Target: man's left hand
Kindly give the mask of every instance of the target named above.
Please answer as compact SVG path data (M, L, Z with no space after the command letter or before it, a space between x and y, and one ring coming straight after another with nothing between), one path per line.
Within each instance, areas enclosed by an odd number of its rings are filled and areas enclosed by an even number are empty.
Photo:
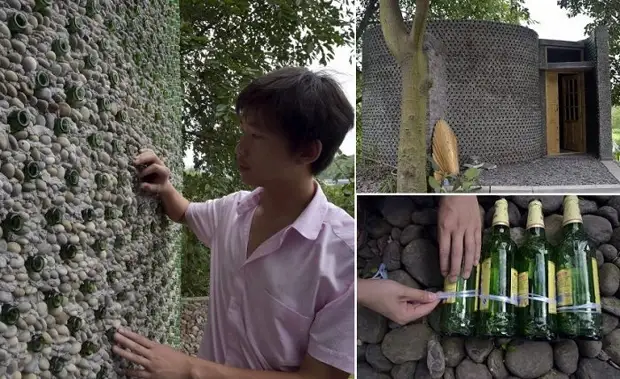
M190 378L190 365L191 357L175 350L170 347L150 340L140 335L123 328L119 328L115 334L114 339L117 343L113 348L113 352L122 357L134 363L142 366L144 370L126 370L125 374L130 377L135 378L164 379L183 379Z

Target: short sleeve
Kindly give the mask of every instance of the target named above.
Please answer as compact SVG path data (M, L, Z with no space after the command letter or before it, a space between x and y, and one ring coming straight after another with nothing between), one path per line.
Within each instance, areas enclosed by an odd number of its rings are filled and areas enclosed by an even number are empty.
M221 198L208 200L203 202L190 202L185 214L185 221L188 227L198 238L202 242L211 249L211 244L219 221L224 215L232 203L234 193Z
M349 373L353 374L356 360L354 331L355 327L354 319L355 303L354 282L345 291L336 298L324 306L316 315L310 330L310 336L308 348L308 354L320 361L324 363Z

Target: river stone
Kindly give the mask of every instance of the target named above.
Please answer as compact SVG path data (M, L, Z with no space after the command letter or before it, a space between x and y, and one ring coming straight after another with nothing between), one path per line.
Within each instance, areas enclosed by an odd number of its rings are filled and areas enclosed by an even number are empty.
M465 358L465 344L463 338L455 337L444 337L442 340L442 345L446 362L446 366L451 367L457 367L460 362Z
M544 218L545 225L545 229L547 240L553 245L557 246L562 240L562 230L563 216L558 214L553 214L548 216Z
M600 282L600 286L601 296L613 296L618 290L620 283L620 269L615 265L611 263L604 263L601 268L599 274Z
M375 372L371 366L365 363L363 363L358 365L357 369L357 373L356 377L360 379L391 379L389 375L382 373Z
M562 372L553 369L546 374L540 377L539 379L569 379L568 375ZM577 362L575 362L575 367L577 364Z
M410 324L400 328L389 331L382 340L381 347L384 354L393 364L401 364L410 361L416 361L421 359L427 355L427 345L434 332L425 324Z
M377 239L385 235L390 235L392 227L388 222L383 219L379 218L371 218L367 224L367 230L371 238Z
M391 377L394 379L409 379L413 378L416 371L417 361L410 361L399 365L394 365L391 371Z
M366 350L365 356L367 361L377 372L388 372L392 369L393 365L383 354L381 350L381 346L377 344L368 344Z
M494 347L493 339L489 338L467 338L465 342L465 349L468 355L474 362L479 363L483 363Z
M438 340L432 339L428 343L428 350L427 357L426 366L431 378L440 378L443 376L446 366L444 354L442 346Z
M614 229L613 230L611 237L609 241L609 244L613 245L617 250L620 250L620 227L618 227Z
M616 369L607 363L597 359L593 358L582 358L579 363L577 372L575 373L577 379L589 379L616 378L620 377L620 370Z
M456 379L456 376L454 368L450 367L446 367L443 377L443 379Z
M492 376L487 367L483 364L479 364L472 361L467 358L460 363L456 369L456 379L492 379Z
M600 269L604 263L605 263L603 254L601 251L597 249L595 253L596 256L597 266Z
M415 225L411 224L404 228L400 236L400 243L404 246L406 245L415 239L421 238L424 232L424 227L420 225Z
M620 214L620 198L617 196L610 196L609 201L605 204L613 208Z
M602 316L602 335L606 335L610 333L618 326L618 322L619 322L618 318L609 314L603 311Z
M414 209L414 205L410 198L405 196L389 196L384 199L383 206L381 210L382 214L387 222L397 227L404 228L410 224L412 214Z
M603 310L617 317L620 317L620 299L613 297L602 297L601 299L601 303Z
M573 374L577 369L577 365L579 357L579 350L576 342L572 340L563 340L555 344L553 350L555 363L558 369L567 374Z
M406 271L402 270L396 270L388 272L388 278L406 286L411 288L420 289L422 288L419 283L412 278Z
M540 200L542 204L542 208L545 215L553 213L561 209L563 204L563 196L558 196L553 195L549 196L514 196L510 199L523 210L528 210L529 204L532 200Z
M528 341L514 341L508 346L512 346L508 350L505 357L505 362L507 369L514 375L526 379L533 379L543 375L552 369L553 365L553 350L550 344L546 342Z
M391 241L386 247L383 251L383 262L385 265L387 270L391 270L390 271L399 269L401 265L401 251L402 247L399 242Z
M576 340L579 349L579 353L583 356L587 357L592 358L596 357L600 352L602 348L602 341L598 341Z
M506 368L504 362L504 358L503 349L495 348L489 355L487 359L487 365L491 374L495 378L507 378L510 374Z
M587 199L579 198L579 206L580 212L582 215L594 213L598 210L598 205L595 201Z
M618 256L618 252L616 248L612 245L608 244L603 244L598 247L598 248L603 254L605 262L608 262L613 263L616 259Z
M413 278L426 287L443 287L443 278L440 271L439 262L439 257L437 247L431 241L424 239L416 239L406 245L402 252L402 262L408 272Z
M584 229L587 235L592 242L597 246L604 243L608 242L610 240L613 230L611 223L606 219L600 216L592 215L582 215L583 221Z
M387 319L383 316L363 306L357 306L357 333L358 337L361 341L373 344L380 343L387 332Z
M515 227L510 229L510 234L511 238L519 248L521 246L525 241L525 234L526 230L523 228L519 227Z
M413 212L411 219L412 222L417 225L437 225L437 210L433 208L426 208L419 211Z
M614 208L607 206L603 206L594 214L596 214L605 218L612 224L612 227L616 228L620 226L620 222L619 220L618 213Z

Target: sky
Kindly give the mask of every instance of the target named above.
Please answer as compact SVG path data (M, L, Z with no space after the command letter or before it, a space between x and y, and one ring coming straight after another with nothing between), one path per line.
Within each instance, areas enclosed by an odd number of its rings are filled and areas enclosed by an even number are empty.
M592 21L589 17L581 15L571 18L567 17L567 11L560 8L557 4L557 0L525 0L525 6L529 9L531 18L539 23L527 26L536 31L541 39L551 39L571 41L583 40L588 37L584 33L584 27Z

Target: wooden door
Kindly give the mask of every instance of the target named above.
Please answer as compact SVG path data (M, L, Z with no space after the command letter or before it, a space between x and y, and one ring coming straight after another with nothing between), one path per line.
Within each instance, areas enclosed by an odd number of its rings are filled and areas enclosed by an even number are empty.
M579 152L585 152L585 140L584 83L584 79L583 72L579 74L566 75L561 77L562 89L562 110L561 115L563 123L562 133L564 149Z
M558 74L557 72L547 71L546 76L546 106L547 152L550 155L555 155L560 153L560 134L559 111L559 97Z

